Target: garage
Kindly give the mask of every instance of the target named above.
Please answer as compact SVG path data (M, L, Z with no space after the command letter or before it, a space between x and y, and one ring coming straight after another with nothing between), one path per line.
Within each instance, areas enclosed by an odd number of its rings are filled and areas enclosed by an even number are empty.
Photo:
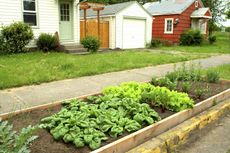
M146 43L145 40L146 22L146 20L140 19L124 19L123 28L123 47L124 49L135 48L144 48Z
M152 36L152 16L144 9L142 5L135 1L130 1L132 2L128 2L111 5L107 5L100 13L100 18L101 22L108 22L109 30L108 29L109 44L109 48L113 49L117 48L124 49L143 48L147 45L146 44L151 42ZM87 10L87 21L92 20L96 20L97 15L95 11L91 10ZM84 15L81 11L81 18L82 20Z

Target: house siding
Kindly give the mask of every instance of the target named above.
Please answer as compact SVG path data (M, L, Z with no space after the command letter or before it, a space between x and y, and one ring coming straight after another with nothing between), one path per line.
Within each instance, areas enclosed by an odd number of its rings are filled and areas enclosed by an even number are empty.
M59 32L59 1L57 0L37 0L37 18L38 26L36 27L32 27L34 34L35 41L36 40L41 33L47 33L54 34L55 32ZM23 21L22 8L22 0L13 0L9 2L9 0L1 0L0 3L0 26L3 25L8 25L14 22L19 21ZM78 2L79 1L75 1L73 7L74 7L73 11L74 25L74 30L73 28L74 34L74 42L79 43L80 35L79 8L78 10L76 6ZM35 43L34 39L30 44L31 47L35 47Z
M180 37L180 36L184 31L188 30L191 26L191 19L190 17L192 13L196 8L195 7L195 2L189 6L182 14L171 15L167 15L155 16L153 18L153 22L152 27L153 25L152 33L152 37L155 38L161 39L169 41L173 43L179 43ZM175 23L175 19L179 18L179 22L178 24L173 26L173 34L165 34L164 32L165 22L165 18L173 18ZM201 3L199 3L198 8L202 7Z
M9 0L1 0L0 3L0 28L3 24L4 27L4 25L8 25L13 22L22 21L22 4L21 0L12 0L10 3Z

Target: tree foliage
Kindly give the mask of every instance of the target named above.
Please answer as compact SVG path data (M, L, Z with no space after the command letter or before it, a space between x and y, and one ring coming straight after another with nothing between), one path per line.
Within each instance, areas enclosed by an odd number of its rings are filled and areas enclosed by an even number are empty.
M225 14L227 6L225 2L222 0L202 0L203 3L205 7L209 7L212 13L212 18L209 22L209 35L211 36L216 27L216 23L217 24L221 21L223 21L222 15Z

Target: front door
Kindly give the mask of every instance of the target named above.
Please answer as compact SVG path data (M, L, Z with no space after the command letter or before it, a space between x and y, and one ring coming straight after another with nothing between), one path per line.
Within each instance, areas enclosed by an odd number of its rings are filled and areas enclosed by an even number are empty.
M59 26L60 30L60 40L63 41L69 41L73 40L73 20L72 13L73 15L72 6L72 2L70 1L58 1L60 2L59 5L59 22L60 28Z

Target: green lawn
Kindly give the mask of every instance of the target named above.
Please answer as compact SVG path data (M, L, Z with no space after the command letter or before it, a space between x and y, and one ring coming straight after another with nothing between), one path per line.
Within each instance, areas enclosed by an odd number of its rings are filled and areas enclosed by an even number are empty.
M230 64L226 64L224 65L223 65L216 67L207 69L210 70L214 70L220 73L220 77L227 80L230 80Z
M215 34L217 38L217 42L216 42L213 44L212 45L207 42L205 42L200 46L177 46L165 47L163 46L158 49L163 50L170 50L186 52L190 52L205 53L230 53L230 33L216 32Z
M122 52L99 53L95 54L83 55L73 55L61 53L44 53L38 52L22 54L14 55L0 56L0 89L2 89L19 86L26 85L37 84L51 81L90 75L99 74L107 72L117 71L122 70L142 67L175 62L184 61L197 58L206 57L208 55L190 54L185 53L183 54L178 54L162 53L142 51L120 51Z

